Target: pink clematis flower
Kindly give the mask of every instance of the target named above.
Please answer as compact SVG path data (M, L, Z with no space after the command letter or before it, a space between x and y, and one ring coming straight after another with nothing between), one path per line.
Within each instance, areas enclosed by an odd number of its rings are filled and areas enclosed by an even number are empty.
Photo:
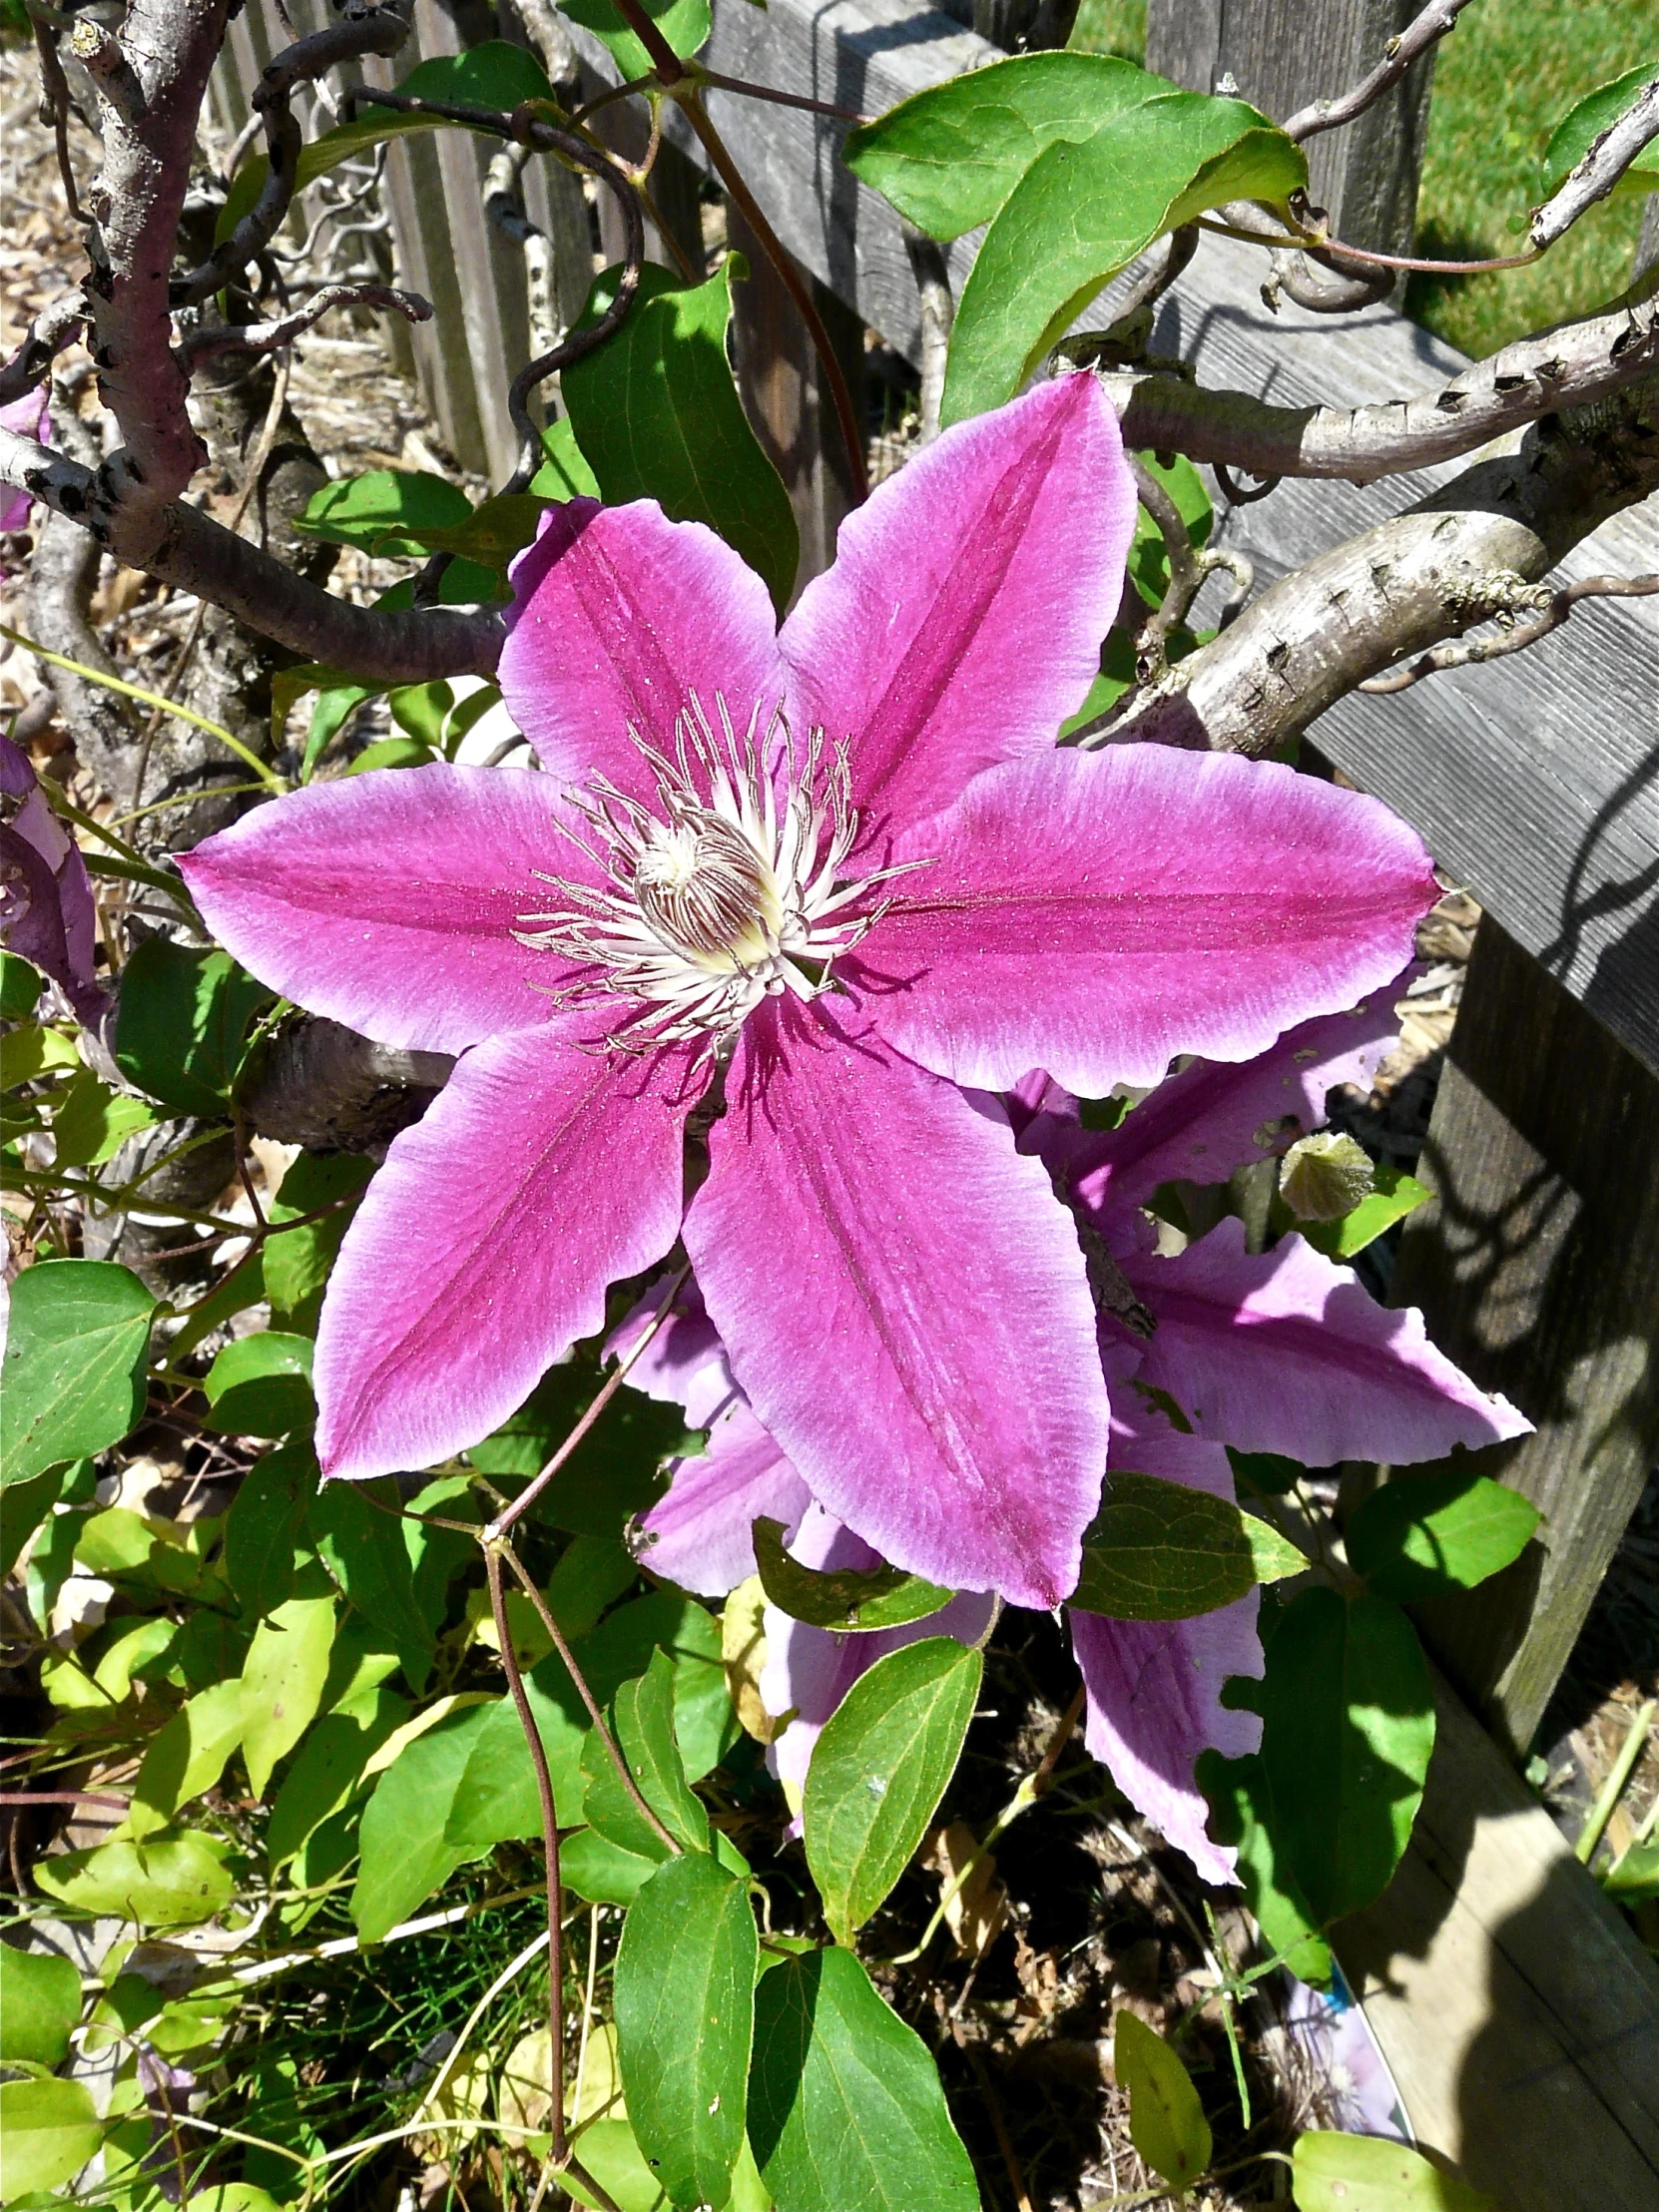
M558 506L519 565L500 683L546 774L426 767L311 789L254 813L182 862L213 930L257 975L299 1003L389 1043L462 1055L425 1120L398 1138L345 1239L317 1336L318 1452L329 1475L433 1464L498 1425L572 1341L600 1327L606 1285L654 1265L681 1235L745 1398L822 1505L889 1558L940 1581L1046 1606L1070 1589L1106 1462L1108 1410L1082 1254L1043 1167L960 1087L1004 1089L1037 1064L1076 1092L1156 1080L1176 1052L1246 1058L1292 1021L1342 1005L1400 966L1434 886L1419 840L1376 804L1266 765L1128 746L1092 756L1055 749L1055 732L1082 701L1119 598L1135 502L1112 408L1088 373L1066 376L937 440L842 525L836 559L776 632L766 586L706 528L667 522L655 504ZM705 1184L686 1207L681 1131L713 1079L725 1087Z
M62 821L51 811L29 756L10 739L0 735L0 945L28 960L58 984L85 1028L98 1030L111 1004L96 976L97 915L91 882L82 853Z
M1108 1465L1234 1496L1226 1445L1281 1452L1315 1466L1351 1456L1418 1460L1525 1432L1530 1423L1501 1397L1486 1395L1427 1343L1419 1313L1380 1308L1348 1270L1326 1261L1294 1234L1260 1259L1243 1254L1241 1225L1230 1221L1173 1261L1154 1258L1144 1203L1169 1178L1214 1182L1324 1122L1327 1090L1369 1078L1397 1037L1388 989L1350 1011L1301 1024L1243 1067L1198 1061L1157 1088L1108 1136L1083 1131L1075 1102L1042 1074L1025 1078L1006 1103L1023 1148L1040 1153L1143 1303L1137 1330L1102 1310L1099 1351L1113 1400ZM1232 1881L1237 1854L1212 1842L1192 1769L1205 1748L1234 1758L1259 1748L1260 1719L1221 1703L1227 1677L1263 1673L1256 1591L1212 1613L1176 1622L1126 1622L1069 1608L1070 1636L1087 1695L1084 1740L1131 1802L1212 1882ZM693 1287L637 1363L630 1380L709 1430L705 1452L674 1463L669 1490L640 1521L642 1552L654 1571L704 1595L721 1596L754 1571L751 1523L761 1514L784 1522L803 1564L869 1567L875 1556L814 1504L812 1489L747 1406L719 1338ZM807 1628L769 1607L763 1698L770 1712L800 1714L772 1748L775 1772L799 1788L819 1731L855 1679L889 1643ZM985 1624L962 1602L897 1634L981 1635ZM609 1350L625 1356L659 1308L660 1289L616 1332ZM1165 1391L1191 1420L1180 1432L1147 1393Z
M0 427L38 441L49 433L49 393L43 385L0 409ZM0 536L27 528L33 494L23 490L0 484Z

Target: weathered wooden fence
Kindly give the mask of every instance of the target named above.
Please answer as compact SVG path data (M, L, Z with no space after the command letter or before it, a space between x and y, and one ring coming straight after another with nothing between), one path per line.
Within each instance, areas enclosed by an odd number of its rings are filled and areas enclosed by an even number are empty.
M1538 1425L1534 1436L1486 1457L1547 1514L1543 1537L1510 1572L1419 1623L1461 1696L1510 1752L1530 1740L1659 1446L1659 600L1598 603L1527 655L1438 676L1400 698L1351 696L1317 722L1313 741L1341 771L1402 814L1486 910L1434 1114L1423 1171L1438 1196L1407 1225L1394 1296L1425 1307L1432 1335L1483 1384L1512 1396ZM1344 1945L1423 2136L1514 2207L1573 2212L1659 2203L1659 1975L1449 1687L1425 1815L1399 1878ZM439 309L414 338L414 360L444 436L465 464L500 476L511 462L504 388L528 350L522 266L482 221L483 148L460 133L394 146L387 179L400 276ZM1465 363L1386 305L1335 317L1262 304L1263 256L1212 237L1160 305L1154 349L1183 354L1203 384L1343 407L1431 389ZM836 346L856 373L866 324L906 359L918 358L919 293L895 216L839 163L840 124L715 92L710 111L784 243L818 287ZM1000 53L948 14L901 0L715 0L711 68L867 114ZM1151 0L1148 64L1203 91L1226 76L1272 113L1346 88L1414 10L1409 0ZM754 274L737 292L739 372L753 420L790 487L803 528L803 579L828 563L846 496L819 372L785 292L732 216ZM1396 246L1409 238L1429 85L1421 67L1357 128L1314 142L1314 187L1355 242ZM1268 581L1418 499L1462 464L1369 486L1289 479L1267 500L1225 511L1219 531ZM586 212L572 178L545 164L530 209L557 242L561 307L571 313L591 275ZM1659 523L1650 506L1611 520L1562 565L1565 576L1659 569ZM258 66L283 39L269 0L249 0L215 92L224 121L238 128ZM700 149L675 114L655 182L664 222L697 259ZM420 55L454 52L487 30L427 0L415 12ZM617 79L603 46L572 31L593 90ZM984 25L1012 21L1011 0L963 0ZM970 237L948 251L958 291L978 242ZM288 0L301 29L320 19L325 0ZM602 113L629 152L635 124L616 106ZM1084 325L1111 320L1109 292ZM500 35L521 36L504 0Z

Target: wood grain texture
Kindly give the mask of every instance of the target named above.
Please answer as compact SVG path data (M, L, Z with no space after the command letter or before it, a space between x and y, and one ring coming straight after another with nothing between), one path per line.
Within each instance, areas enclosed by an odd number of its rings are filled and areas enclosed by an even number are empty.
M1376 1905L1339 1926L1335 1946L1395 2077L1420 2142L1453 2161L1508 2212L1634 2212L1659 2204L1659 1973L1627 1924L1575 1860L1554 1824L1442 1679L1436 1679L1437 1740L1414 1836L1389 1889Z
M1420 1306L1434 1342L1485 1388L1504 1392L1537 1424L1534 1435L1472 1455L1472 1461L1529 1497L1545 1516L1538 1537L1511 1567L1471 1592L1419 1609L1419 1625L1459 1688L1502 1741L1525 1753L1659 1448L1659 1082L1490 921L1482 921L1419 1173L1436 1196L1407 1223L1391 1287L1392 1303ZM1427 1469L1404 1468L1394 1478L1406 1482Z
M1147 67L1191 89L1211 93L1229 73L1241 96L1280 121L1311 100L1334 98L1361 80L1382 58L1384 46L1417 14L1417 0L1322 0L1314 7L1259 0L1150 0L1147 21ZM1410 253L1432 73L1431 52L1353 125L1315 138L1308 146L1311 199L1329 211L1334 233L1357 246L1389 253Z
M832 562L839 523L854 502L833 399L798 309L739 210L728 208L729 244L748 261L749 277L733 287L737 375L746 411L766 453L784 481L796 515L801 547L795 594ZM863 325L828 289L809 276L842 371L856 400L861 396L864 376Z

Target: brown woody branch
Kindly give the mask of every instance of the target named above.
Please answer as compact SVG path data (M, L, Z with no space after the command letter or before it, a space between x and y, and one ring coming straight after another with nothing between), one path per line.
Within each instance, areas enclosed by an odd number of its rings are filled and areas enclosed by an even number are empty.
M1204 389L1172 373L1131 370L1101 372L1121 414L1126 443L1138 449L1179 450L1195 461L1216 463L1260 476L1336 477L1362 484L1457 458L1507 431L1562 409L1604 400L1647 374L1659 360L1659 295L1652 295L1505 347L1428 394L1347 410L1276 405L1247 393Z
M1491 638L1442 646L1382 675L1369 679L1359 687L1364 692L1386 695L1401 692L1432 675L1462 666L1482 664L1529 648L1567 621L1576 607L1587 599L1642 597L1659 595L1659 573L1627 578L1599 574L1553 592L1539 586L1533 594L1536 612L1530 621L1514 621Z
M1258 756L1270 754L1370 677L1498 616L1537 613L1536 583L1601 522L1659 489L1659 372L1606 403L1536 425L1515 452L1479 463L1402 515L1357 536L1272 586L1211 643L1167 673L1144 703L1116 722L1098 724L1082 741L1097 744L1133 739Z
M1591 206L1608 197L1635 160L1659 135L1659 78L1657 74L1627 111L1594 142L1551 199L1531 215L1530 236L1533 247L1543 249L1561 237Z
M1281 125L1287 136L1299 142L1350 123L1368 110L1397 82L1420 56L1451 31L1458 16L1471 0L1431 0L1402 32L1385 43L1382 61L1348 93L1336 99L1315 101L1294 114Z
M335 284L323 288L304 304L282 318L265 323L213 323L200 325L181 336L177 351L188 373L203 359L226 352L269 353L287 345L329 311L339 306L366 305L398 313L411 323L428 321L434 312L430 303L418 294L377 282Z
M349 671L364 681L395 686L494 670L506 632L499 610L450 608L402 611L360 607L330 595L252 542L235 535L196 508L176 501L145 517L141 526L124 511L107 520L96 511L94 471L19 434L0 429L0 481L18 486L81 526L125 563L224 608L249 627L309 659Z

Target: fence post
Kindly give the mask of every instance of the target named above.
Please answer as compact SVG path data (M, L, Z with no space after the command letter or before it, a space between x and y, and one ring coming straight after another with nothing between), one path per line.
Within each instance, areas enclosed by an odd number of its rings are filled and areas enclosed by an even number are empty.
M1480 927L1419 1172L1437 1195L1406 1226L1392 1284L1393 1303L1422 1306L1431 1338L1484 1387L1506 1393L1538 1424L1533 1436L1474 1455L1473 1461L1529 1497L1546 1517L1539 1538L1513 1566L1474 1591L1419 1609L1419 1625L1454 1681L1512 1752L1526 1752L1659 1448L1659 1080L1486 916Z
M798 308L739 211L728 203L728 244L747 259L749 276L733 286L737 371L746 410L764 449L786 484L796 515L802 545L797 591L832 562L838 525L855 500L844 447L830 392ZM806 276L857 405L861 400L864 372L863 326L856 314L810 275Z
M1229 73L1241 96L1278 120L1314 99L1332 97L1348 89L1382 58L1384 45L1418 13L1418 0L1149 0L1146 67L1196 91L1214 92ZM1409 253L1426 128L1433 54L1418 61L1401 82L1354 124L1315 138L1308 146L1311 198L1329 212L1335 234L1371 251Z

